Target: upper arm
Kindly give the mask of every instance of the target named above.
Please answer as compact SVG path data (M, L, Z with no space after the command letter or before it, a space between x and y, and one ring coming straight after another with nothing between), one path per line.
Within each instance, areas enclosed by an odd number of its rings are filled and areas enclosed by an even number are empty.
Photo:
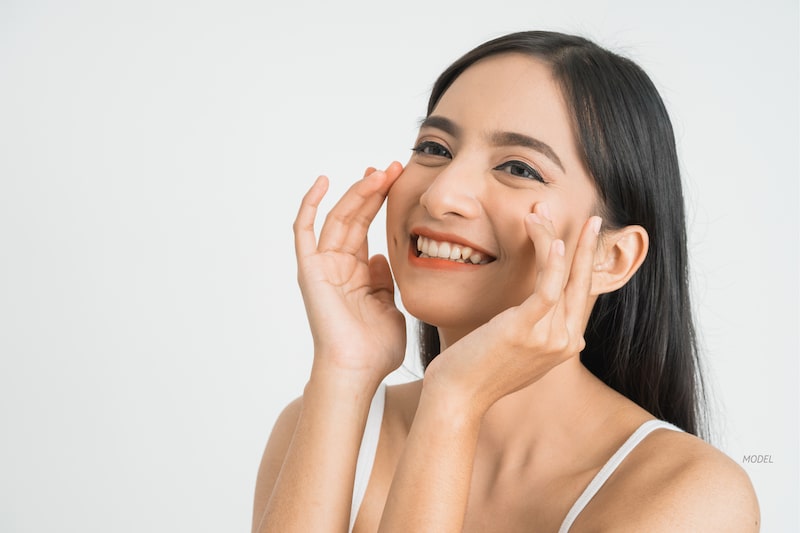
M257 477L254 499L253 514L253 523L252 527L254 531L258 528L260 521L268 502L296 428L302 407L302 397L296 399L285 407L276 421L263 453Z

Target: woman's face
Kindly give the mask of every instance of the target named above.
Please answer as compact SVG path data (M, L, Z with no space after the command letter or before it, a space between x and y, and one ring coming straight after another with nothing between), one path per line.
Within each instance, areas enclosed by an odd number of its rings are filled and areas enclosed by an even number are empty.
M525 230L524 218L537 204L546 203L558 237L564 239L569 260L584 222L595 212L596 194L593 182L580 159L566 104L548 66L538 60L518 53L486 58L470 67L454 81L420 129L414 152L404 171L390 191L387 210L387 238L390 261L406 309L415 317L443 328L451 328L466 333L511 306L518 305L533 292L538 270L536 256L548 252L535 249Z

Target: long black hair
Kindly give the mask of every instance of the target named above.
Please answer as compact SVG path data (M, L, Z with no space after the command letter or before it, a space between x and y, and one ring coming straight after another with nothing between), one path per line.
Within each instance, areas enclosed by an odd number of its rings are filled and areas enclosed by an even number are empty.
M647 257L635 275L622 288L599 297L589 318L581 361L598 378L657 417L668 421L691 433L705 437L705 399L690 305L684 203L674 136L668 113L651 79L634 62L609 51L584 38L552 32L534 31L511 34L486 42L461 57L442 73L433 86L426 113L430 115L442 95L458 76L477 61L497 54L520 53L538 58L549 65L571 111L576 139L584 164L595 181L606 230L639 224L648 232L650 244ZM441 350L436 327L423 322L419 323L421 359L425 368Z

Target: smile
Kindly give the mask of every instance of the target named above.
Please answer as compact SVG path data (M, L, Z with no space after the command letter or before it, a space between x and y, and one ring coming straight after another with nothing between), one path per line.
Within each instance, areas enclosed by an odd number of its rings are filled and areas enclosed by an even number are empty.
M438 241L420 235L416 237L416 243L417 257L424 258L449 260L458 263L462 263L476 265L481 265L489 263L495 259L468 246L445 241Z

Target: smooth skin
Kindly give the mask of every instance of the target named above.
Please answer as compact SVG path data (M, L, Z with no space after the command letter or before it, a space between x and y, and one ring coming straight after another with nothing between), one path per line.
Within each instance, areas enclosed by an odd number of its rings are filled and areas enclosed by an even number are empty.
M431 115L443 119L423 123L413 156L404 169L398 162L382 171L371 169L333 207L316 238L314 223L328 180L320 177L303 199L295 224L298 273L314 342L314 361L304 396L288 406L276 422L259 470L254 507L253 532L347 532L358 450L370 402L382 378L403 362L406 323L394 304L394 284L386 257L369 257L366 231L388 194L387 237L392 270L405 306L413 316L438 325L443 351L429 366L423 380L389 388L375 463L355 525L355 532L556 531L573 503L599 469L634 430L653 416L597 380L579 361L584 329L597 295L620 288L634 274L647 253L648 234L638 226L602 230L593 182L582 165L565 102L546 65L526 56L509 54L482 60L465 71L446 92ZM657 429L631 453L578 518L570 531L758 531L758 505L749 480L741 468L716 449L689 434ZM413 256L416 235L446 236L455 243L474 245L493 260L480 266L453 266ZM538 140L541 144L521 143L510 132Z

